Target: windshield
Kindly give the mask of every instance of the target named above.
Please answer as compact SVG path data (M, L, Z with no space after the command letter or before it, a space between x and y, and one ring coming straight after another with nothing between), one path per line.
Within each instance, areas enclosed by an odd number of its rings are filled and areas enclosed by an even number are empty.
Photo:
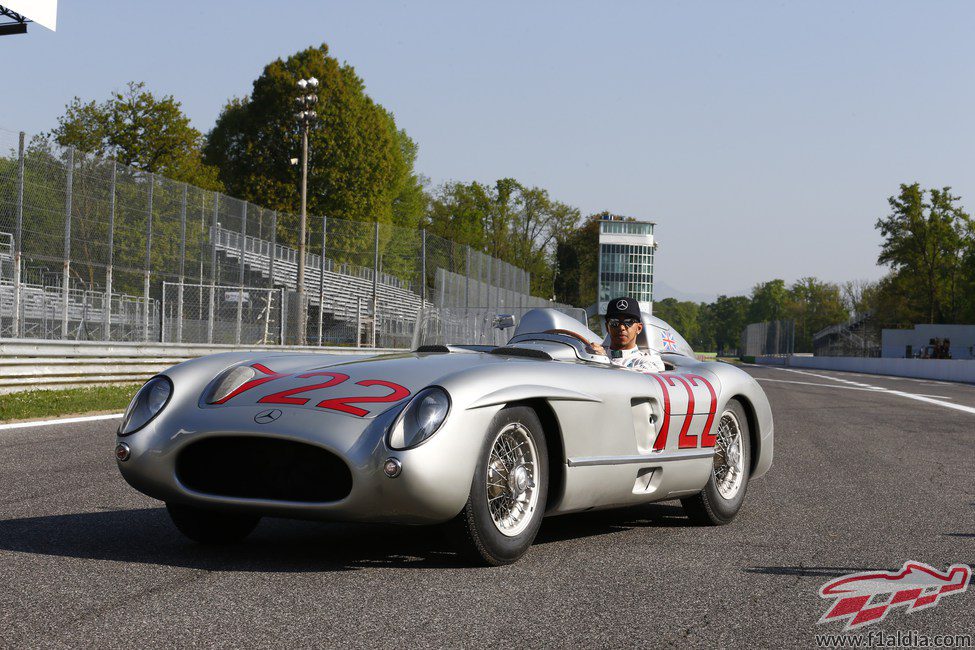
M413 349L426 345L482 345L499 346L507 343L524 317L532 308L475 308L433 309L425 310L419 315L413 341ZM576 320L584 327L586 322L585 309L562 307L553 309ZM514 316L514 327L509 327L502 330L494 327L497 317L503 314Z

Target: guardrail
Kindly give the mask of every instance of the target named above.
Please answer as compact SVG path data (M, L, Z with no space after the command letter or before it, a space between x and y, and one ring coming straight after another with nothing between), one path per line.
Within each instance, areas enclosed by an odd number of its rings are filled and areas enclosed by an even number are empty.
M75 342L44 340L0 339L0 394L39 388L62 388L144 381L153 375L177 363L209 354L232 351L296 351L328 354L371 355L403 351L398 349L337 347L262 346L136 343Z

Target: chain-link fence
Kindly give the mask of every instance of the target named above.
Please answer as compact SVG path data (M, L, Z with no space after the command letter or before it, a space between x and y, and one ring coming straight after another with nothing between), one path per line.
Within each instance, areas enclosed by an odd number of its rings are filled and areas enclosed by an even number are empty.
M795 322L791 320L777 320L768 322L748 324L741 334L740 356L759 356L790 355L795 351Z
M467 247L417 230L309 215L303 293L298 293L298 239L288 224L298 223L297 217L116 163L110 160L0 129L0 337L120 341L176 341L190 343L296 343L303 338L310 344L404 347L411 343L420 311L443 310L438 320L449 321L452 308L549 306L548 302L530 296L531 276L525 271Z

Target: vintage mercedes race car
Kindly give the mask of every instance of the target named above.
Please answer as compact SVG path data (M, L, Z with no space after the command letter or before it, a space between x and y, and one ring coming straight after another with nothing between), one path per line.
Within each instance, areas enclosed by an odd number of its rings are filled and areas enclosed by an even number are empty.
M187 536L202 543L226 543L245 538L262 516L412 524L450 523L465 535L466 549L488 564L512 563L528 550L545 516L680 498L692 520L709 525L730 523L741 507L748 481L766 473L773 459L773 423L768 400L757 382L732 364L696 361L688 344L662 321L646 316L638 345L659 349L668 369L660 374L642 374L615 366L587 345L599 337L578 321L553 309L534 309L523 316L509 341L502 346L427 345L410 352L364 357L278 351L221 353L181 363L148 381L131 402L120 425L115 452L122 475L135 489L165 502L175 525Z

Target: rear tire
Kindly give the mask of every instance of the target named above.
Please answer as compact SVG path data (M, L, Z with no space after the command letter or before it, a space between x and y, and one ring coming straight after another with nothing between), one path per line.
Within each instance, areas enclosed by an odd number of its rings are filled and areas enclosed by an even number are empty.
M260 517L256 516L234 514L212 510L206 510L175 503L167 503L166 507L173 522L180 532L197 543L208 545L225 545L239 542L248 536L260 521Z
M718 420L716 435L718 439L716 446L712 470L705 488L699 494L680 500L690 520L696 524L712 526L729 524L741 509L748 483L751 457L751 442L749 426L744 408L739 401L731 399Z
M481 449L466 506L457 519L464 535L467 554L480 563L495 566L513 563L527 552L539 529L545 510L547 496L548 462L547 448L542 426L534 410L528 407L518 406L503 409L493 418Z

